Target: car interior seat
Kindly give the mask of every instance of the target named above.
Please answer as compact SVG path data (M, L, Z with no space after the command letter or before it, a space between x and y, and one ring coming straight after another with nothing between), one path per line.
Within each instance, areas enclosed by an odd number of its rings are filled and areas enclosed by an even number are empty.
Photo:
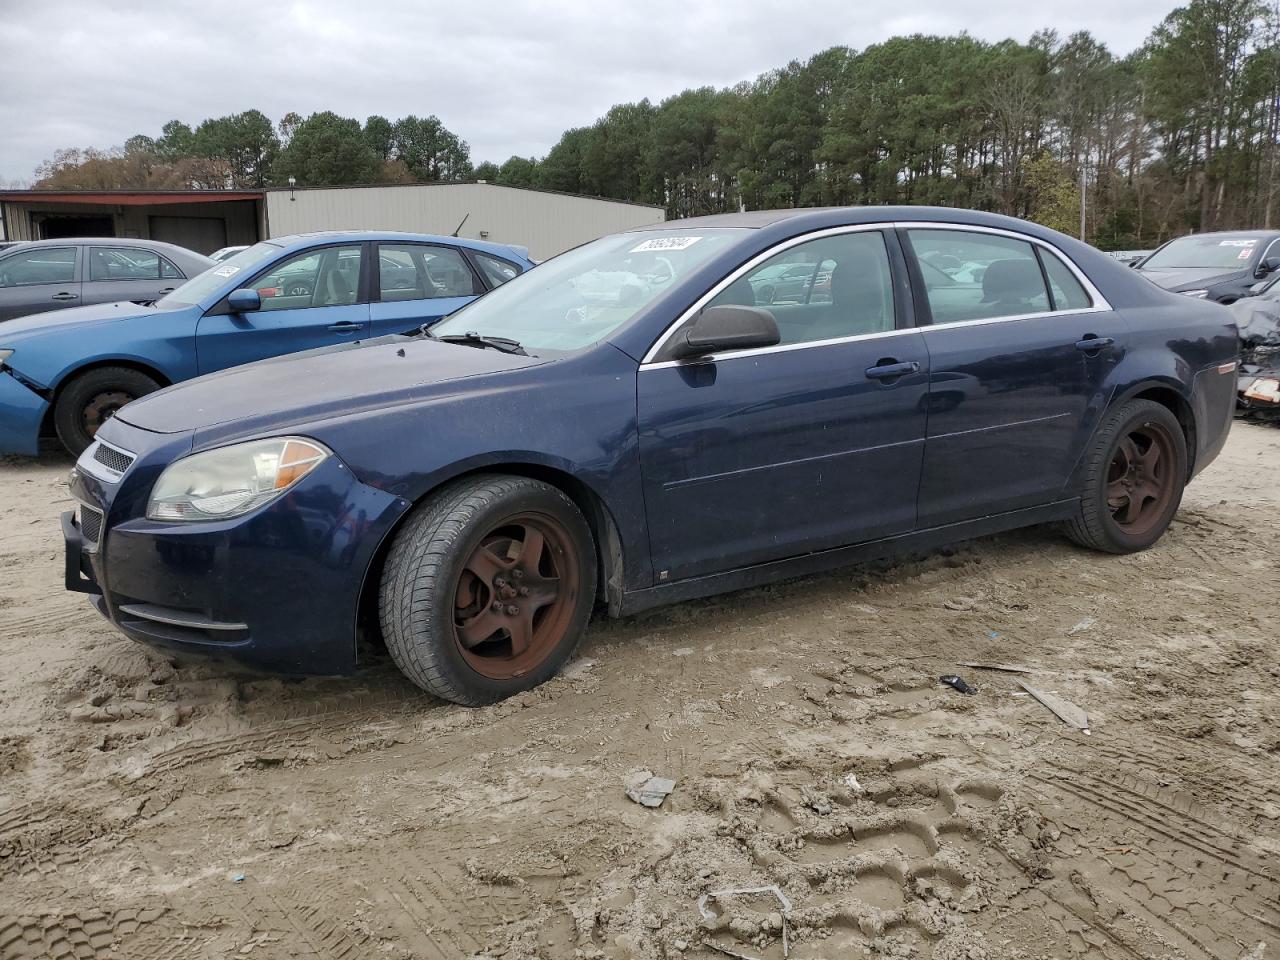
M1048 309L1044 280L1037 262L1030 259L1006 259L991 262L984 273L982 281L983 296L981 302L1004 308L1033 309ZM1041 301L1041 305L1036 304L1037 299Z

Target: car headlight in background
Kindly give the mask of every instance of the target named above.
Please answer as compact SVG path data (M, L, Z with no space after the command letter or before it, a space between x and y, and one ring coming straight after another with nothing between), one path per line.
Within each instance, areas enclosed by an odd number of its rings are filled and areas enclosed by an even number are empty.
M1270 378L1256 378L1244 391L1244 396L1249 399L1257 400L1272 403L1280 403L1280 379Z
M319 465L330 453L325 447L294 436L242 443L193 455L175 462L165 469L152 491L147 507L147 517L152 520L173 521L197 521L226 519L242 515L280 496Z
M1193 290L1189 290L1179 291L1182 295L1194 298L1203 299L1208 297L1209 290L1205 289L1195 289Z

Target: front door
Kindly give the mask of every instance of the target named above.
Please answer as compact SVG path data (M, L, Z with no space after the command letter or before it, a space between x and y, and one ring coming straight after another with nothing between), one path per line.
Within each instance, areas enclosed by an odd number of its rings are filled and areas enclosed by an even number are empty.
M638 374L638 413L645 498L654 567L660 580L672 581L910 531L915 525L916 497L925 433L928 357L919 331L899 328L907 321L907 295L898 281L896 239L874 230L850 231L795 243L745 272L706 305L743 304L762 306L773 312L781 334L780 345L692 361L656 361L642 365ZM807 277L783 287L774 281L781 272Z
M1066 495L1064 488L1108 400L1104 384L1124 350L1124 324L1054 251L1014 237L955 228L921 228L905 230L907 255L913 255L924 294L921 307L923 336L930 355L928 436L920 485L919 527L926 528L1049 503Z
M196 340L197 358L201 374L274 356L361 339L369 334L369 305L364 293L365 244L344 244L309 250L275 264L260 273L245 286L258 292L262 307L257 311L233 313L223 300L199 320Z
M0 258L0 321L52 310L76 306L81 303L81 286L78 262L78 248L74 246L58 247L37 246L28 248L19 247Z

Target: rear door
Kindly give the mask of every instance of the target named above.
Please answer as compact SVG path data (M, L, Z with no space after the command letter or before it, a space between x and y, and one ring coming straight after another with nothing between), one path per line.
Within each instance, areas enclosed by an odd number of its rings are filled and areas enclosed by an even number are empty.
M1124 352L1125 332L1122 321L1086 279L1055 249L1016 234L971 228L918 225L901 231L918 287L916 301L930 358L927 438L920 484L919 526L930 527L1048 503L1065 496L1064 487L1107 402L1108 374Z
M432 324L460 308L485 291L485 287L477 273L458 249L440 244L398 243L377 243L376 276L370 308L371 332L374 336L411 332L423 326Z
M143 248L112 246L88 246L87 251L86 273L82 289L82 303L104 303L127 300L132 301L157 300L186 280L174 264L154 251Z
M0 258L0 321L26 315L79 305L81 301L80 262L80 247L69 246L18 248Z
M368 273L369 244L353 243L314 248L276 262L244 285L259 292L261 309L250 312L232 313L224 300L209 311L198 323L196 343L200 374L265 358L361 339L369 335Z

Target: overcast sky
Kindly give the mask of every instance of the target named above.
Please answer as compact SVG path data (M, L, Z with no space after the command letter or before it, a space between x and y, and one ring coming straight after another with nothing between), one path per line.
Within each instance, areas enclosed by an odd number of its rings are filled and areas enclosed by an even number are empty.
M737 0L713 4L687 0L498 0L485 3L412 0L314 0L289 4L262 0L171 0L116 4L95 0L0 0L0 181L29 181L36 166L61 147L114 147L136 132L156 136L165 121L178 118L194 126L203 118L258 108L275 122L290 109L304 115L327 108L352 118L434 114L470 144L473 162L545 153L566 128L589 124L615 103L649 98L655 101L694 85L726 86L839 43L861 48L896 34L968 32L983 39L1026 38L1038 28L1091 31L1119 54L1133 50L1174 5L1173 0L1048 0L1039 4L1016 0Z

